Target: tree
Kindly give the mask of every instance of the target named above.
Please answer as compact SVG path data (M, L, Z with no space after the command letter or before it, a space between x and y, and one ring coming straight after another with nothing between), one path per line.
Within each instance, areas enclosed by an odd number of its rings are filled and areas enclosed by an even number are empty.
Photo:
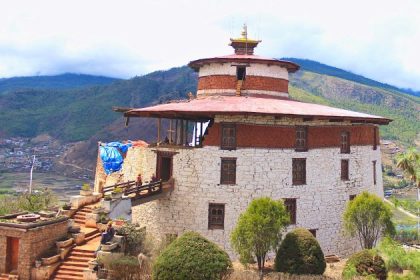
M158 257L153 266L152 278L155 280L199 280L203 279L212 280L220 280L227 276L230 271L232 264L227 253L221 249L215 244L195 232L187 232L168 245Z
M405 153L402 153L397 156L397 167L401 168L408 176L411 181L413 181L417 188L417 200L420 200L420 154L417 150L417 149L413 147L408 149Z
M278 249L275 260L274 268L276 271L294 274L314 274L321 275L324 273L326 266L324 255L320 246L316 239L307 229L301 228L297 228L287 234Z
M367 192L363 192L354 199L348 203L343 216L345 230L352 236L357 236L361 246L365 249L372 249L382 233L391 235L395 233L395 229L391 220L392 214L390 209L380 198L373 194Z
M257 259L258 269L262 272L264 266L266 254L271 250L275 250L279 244L284 228L288 225L290 220L289 215L282 201L276 201L266 197L264 198L259 198L252 201L245 212L240 215L237 225L231 235L231 242L234 249L240 256L240 261L243 263L248 263L255 258Z

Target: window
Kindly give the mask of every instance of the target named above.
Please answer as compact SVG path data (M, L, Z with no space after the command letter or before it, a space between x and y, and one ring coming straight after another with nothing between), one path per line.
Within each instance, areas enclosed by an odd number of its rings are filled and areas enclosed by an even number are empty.
M309 229L309 231L316 239L316 234L317 230L315 229Z
M208 229L224 229L224 221L225 205L223 204L210 203L209 205L208 222Z
M349 200L351 201L355 199L357 195L355 194L349 196Z
M220 183L223 184L236 184L236 159L234 158L222 158L221 161L221 178Z
M341 153L350 153L350 133L346 131L341 133Z
M372 162L373 168L373 182L375 186L377 181L376 172L376 161L374 161Z
M174 153L168 152L159 152L161 151L157 152L157 156L156 175L157 179L164 181L168 181L172 176L173 164L173 157Z
M307 151L307 127L297 127L296 130L296 137L295 150L298 151Z
M237 80L245 80L246 72L246 67L241 67L239 66L235 69L237 69Z
M349 180L349 160L341 160L341 180Z
M292 171L293 175L292 182L293 185L301 185L306 184L306 159L298 159L296 158L292 160Z
M373 130L374 135L373 135L374 137L373 150L377 150L377 145L379 132L378 127L374 127L374 132Z
M221 127L221 149L227 149L229 150L236 149L236 128L235 124L222 124Z
M294 198L286 198L285 200L284 198L284 203L287 210L288 211L290 216L290 220L291 224L296 224L296 199Z

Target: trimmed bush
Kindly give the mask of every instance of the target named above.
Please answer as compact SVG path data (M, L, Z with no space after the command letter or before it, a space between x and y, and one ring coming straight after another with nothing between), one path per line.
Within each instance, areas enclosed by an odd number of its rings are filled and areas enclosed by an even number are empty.
M200 279L213 280L220 279L228 273L232 265L228 255L215 244L194 232L187 232L171 243L158 257L153 267L153 280L202 280Z
M274 267L276 271L294 274L315 274L320 275L324 273L326 266L324 255L318 242L308 230L301 228L297 228L286 235L279 248L275 259L275 263Z
M356 276L372 276L378 279L383 280L387 279L387 271L384 260L373 250L366 249L352 255L347 261L345 267L343 271L343 277L346 279L351 279Z
M112 275L115 279L126 280L138 280L145 279L141 272L138 260L136 257L127 256L123 256L123 257L112 260L109 265L109 269L112 271Z

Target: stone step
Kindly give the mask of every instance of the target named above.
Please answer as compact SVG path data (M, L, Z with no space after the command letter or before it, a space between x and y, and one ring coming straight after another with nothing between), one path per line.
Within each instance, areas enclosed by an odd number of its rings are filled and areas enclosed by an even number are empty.
M95 237L100 237L101 235L101 233L97 232L99 233L97 233L86 238L85 239L86 242L92 241L90 240L97 238Z
M60 270L56 273L56 277L67 276L78 277L83 278L83 270L81 271L64 271Z
M84 270L85 268L80 267L76 267L63 264L61 264L58 270L59 271L68 271L79 272Z
M93 210L92 209L87 207L84 207L80 209L76 212L91 213L92 213Z
M100 234L99 230L95 229L95 230L88 231L84 231L85 233L85 238L90 237L94 235L97 235L98 233Z
M55 276L51 279L56 280L83 280L83 277L67 276L68 275L63 276L65 275L61 275L59 276Z
M72 251L72 252L85 253L90 253L94 254L96 252L93 250L88 250L75 247Z
M73 252L69 255L72 257L90 258L94 258L95 256L95 254L93 253L85 253Z
M62 264L68 266L79 267L83 268L88 267L88 263L86 262L81 262L69 261L65 260Z
M85 215L81 213L75 213L77 214L73 215L73 219L78 218L82 218L82 219L86 218L86 215Z
M74 256L70 255L66 260L70 261L81 262L88 262L94 258L90 257L86 257Z

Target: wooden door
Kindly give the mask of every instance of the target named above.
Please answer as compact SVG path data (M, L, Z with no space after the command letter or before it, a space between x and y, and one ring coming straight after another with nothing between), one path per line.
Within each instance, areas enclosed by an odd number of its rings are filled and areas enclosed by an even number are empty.
M7 237L7 241L6 262L6 272L8 273L13 271L17 271L18 267L19 255L19 238Z

